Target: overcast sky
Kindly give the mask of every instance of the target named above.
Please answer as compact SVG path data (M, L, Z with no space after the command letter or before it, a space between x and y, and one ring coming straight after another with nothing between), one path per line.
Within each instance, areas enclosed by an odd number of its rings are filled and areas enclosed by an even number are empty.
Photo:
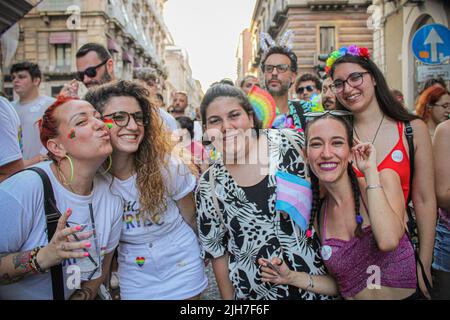
M236 80L236 53L240 32L249 27L256 0L168 0L165 5L164 18L166 24L174 39L176 45L183 47L187 50L190 64L194 78L200 80L204 93L209 88L210 84L225 77Z

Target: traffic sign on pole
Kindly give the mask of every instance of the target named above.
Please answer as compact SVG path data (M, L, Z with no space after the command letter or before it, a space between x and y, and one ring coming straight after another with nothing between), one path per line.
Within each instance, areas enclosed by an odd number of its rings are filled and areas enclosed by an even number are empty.
M412 50L416 58L420 61L426 64L442 64L445 60L450 59L450 30L446 26L439 24L428 24L417 30L413 37L412 44Z

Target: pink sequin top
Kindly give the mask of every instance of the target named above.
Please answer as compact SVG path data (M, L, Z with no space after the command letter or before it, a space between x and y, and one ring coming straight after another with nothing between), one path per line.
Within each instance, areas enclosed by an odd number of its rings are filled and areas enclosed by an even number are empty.
M370 226L366 226L363 230L363 235L361 238L355 237L348 241L332 238L326 239L322 239L322 247L329 250L322 250L322 256L324 263L330 274L334 277L337 282L340 293L344 298L353 297L371 284L375 284L374 279L375 270L379 267L380 282L379 285L388 287L401 288L416 288L417 284L416 271L416 263L413 248L406 234L402 237L398 246L394 251L388 252L381 251L378 247ZM326 205L325 203L324 221L322 237L326 237ZM328 252L325 258L323 252ZM331 257L329 251L331 247Z

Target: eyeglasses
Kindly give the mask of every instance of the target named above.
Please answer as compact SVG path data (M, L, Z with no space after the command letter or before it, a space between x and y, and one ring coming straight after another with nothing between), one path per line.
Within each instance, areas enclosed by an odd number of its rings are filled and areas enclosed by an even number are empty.
M316 88L310 85L309 85L305 87L298 87L296 93L299 94L303 94L305 90L305 89L309 92L311 92Z
M351 112L344 110L327 110L323 112L309 112L304 114L306 124L316 119L318 119L325 116L329 114L330 115L336 117L341 117L347 120L352 127L353 127L353 115Z
M363 83L363 78L364 74L368 74L371 72L354 72L349 75L346 80L342 81L343 80L337 80L333 82L330 86L331 90L336 94L341 93L344 89L346 82L350 87L355 88L359 86Z
M89 67L85 70L83 71L79 71L75 73L75 79L82 82L84 79L84 77L85 75L89 77L89 78L93 78L97 75L97 71L96 69L104 65L110 59L108 58L99 64L95 66Z
M272 73L274 69L276 69L278 73L282 73L286 72L289 68L290 66L287 64L281 64L277 65L264 65L263 67L263 71L266 73Z
M144 115L142 111L137 112L133 113L129 113L124 111L120 111L107 115L102 116L103 120L108 119L109 119L113 120L115 124L119 127L126 127L129 123L131 116L134 120L138 126L143 126L148 124L148 120Z
M446 109L450 108L450 103L446 102L448 103L439 104L435 104L432 106L437 107L441 107L445 109Z

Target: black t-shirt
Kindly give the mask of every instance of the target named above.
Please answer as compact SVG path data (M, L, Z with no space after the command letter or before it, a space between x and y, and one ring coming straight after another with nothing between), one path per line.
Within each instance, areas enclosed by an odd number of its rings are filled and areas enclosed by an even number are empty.
M269 176L267 175L264 179L257 184L253 186L248 187L244 187L240 186L244 191L249 201L256 203L260 210L269 216L269 207L268 200L270 196L273 191L268 188L268 180Z

